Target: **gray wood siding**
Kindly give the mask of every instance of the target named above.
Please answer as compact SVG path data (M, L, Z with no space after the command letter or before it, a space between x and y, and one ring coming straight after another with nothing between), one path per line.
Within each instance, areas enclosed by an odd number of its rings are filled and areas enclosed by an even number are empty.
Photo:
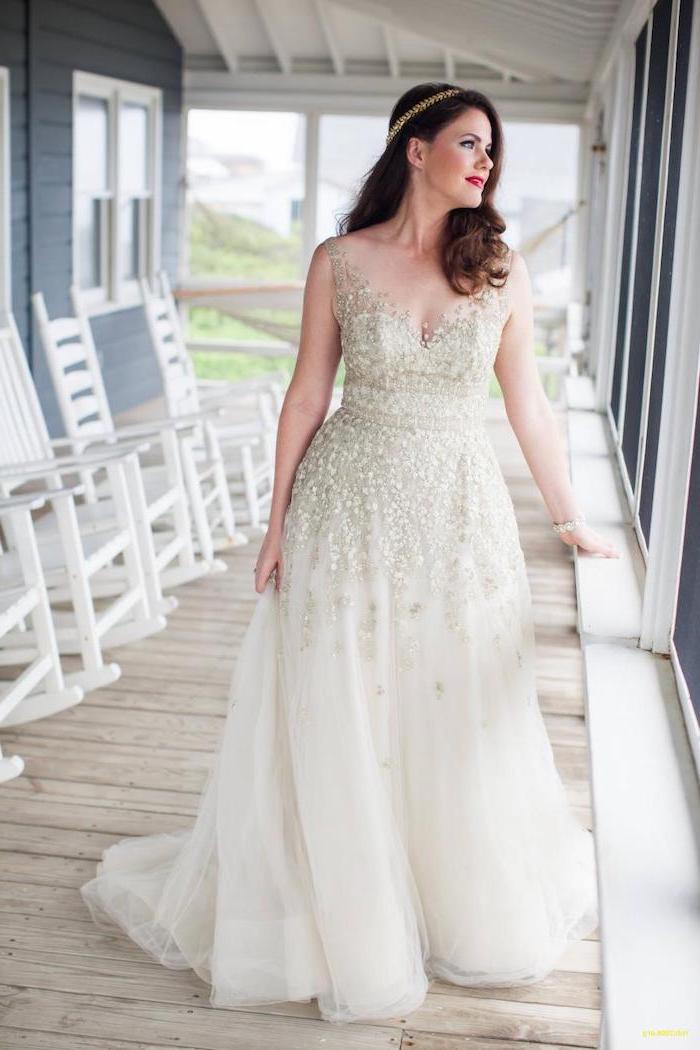
M29 204L28 153L27 28L28 9L25 0L4 0L0 5L0 65L9 68L10 84L11 221L11 262L12 308L23 342L27 345L29 324L28 301L29 277L29 230L28 226Z
M183 63L182 49L151 0L122 0L117 4L105 4L103 0L4 0L0 7L0 29L9 32L0 31L0 63L18 68L12 85L13 161L13 270L14 306L52 434L62 432L43 353L29 316L29 295L36 290L44 292L50 316L70 312L68 288L72 278L72 76L75 69L160 87L163 93L162 214L161 264L175 277L178 257L178 189ZM161 390L157 367L149 345L142 308L132 308L96 317L92 325L103 367L113 412L123 411L157 395Z

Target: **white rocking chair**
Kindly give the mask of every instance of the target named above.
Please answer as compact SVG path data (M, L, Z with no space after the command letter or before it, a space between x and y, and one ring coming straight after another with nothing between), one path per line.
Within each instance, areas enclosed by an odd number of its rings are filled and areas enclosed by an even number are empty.
M36 522L38 549L51 604L70 603L69 611L56 609L54 620L59 652L81 654L83 669L66 679L86 690L109 684L120 676L119 665L104 662L102 650L151 635L167 626L161 608L152 605L145 579L131 493L138 495L139 474L138 455L147 445L95 448L78 455L59 457L54 453L12 316L7 327L0 330L0 497L8 498L27 483L39 484L51 510ZM95 506L78 504L74 495L54 494L66 478L87 478L90 485L105 472L108 480L108 499ZM20 539L11 527L6 530L6 553L0 564L0 583L11 587L20 580ZM108 594L116 597L98 610L95 600ZM25 642L29 635L22 634L11 641Z
M0 667L27 666L14 680L0 679L0 728L21 725L66 709L80 702L84 694L78 685L67 685L63 675L41 562L34 532L31 511L46 505L47 495L26 495L0 500L0 526L16 535L19 575L16 585L0 587ZM0 746L0 783L13 779L23 771L24 761L19 755L5 756ZM23 633L23 645L6 645L6 635L17 628ZM32 625L33 643L28 645L24 638L26 620ZM71 497L71 490L59 490L52 494L54 499Z
M267 380L267 391L261 380L238 387L234 384L224 384L223 388L201 390L186 346L177 309L166 272L159 273L160 295L155 294L145 279L141 278L140 284L149 333L160 371L169 412L173 415L199 411L205 406L215 404L228 410L228 416L214 423L224 453L227 479L235 507L241 519L257 531L262 530L263 519L269 514L274 476L274 450L279 409L277 400L268 393L275 380ZM258 407L257 419L240 420L245 398L250 405L251 394Z
M177 443L184 482L187 491L195 539L195 547L205 559L212 562L212 569L224 571L227 563L214 558L214 552L247 543L249 538L235 527L235 516L227 486L223 459L211 418L216 409L151 420L115 428L89 321L77 286L71 285L70 292L76 319L58 319L70 330L76 332L70 345L78 356L87 380L86 386L94 399L91 416L86 419L72 385L78 381L70 378L70 362L60 360L61 346L51 348L55 365L54 382L65 391L61 397L65 429L75 437L87 434L87 427L95 428L98 434L129 438L136 433L152 433L154 428L179 435ZM47 339L52 340L51 327L45 329ZM35 307L41 309L41 302L35 296ZM48 321L49 326L56 325L58 321Z
M144 554L144 561L151 573L157 573L163 590L175 587L203 575L210 570L225 571L226 563L214 557L214 544L207 508L219 495L215 476L218 470L223 478L223 467L214 463L210 467L213 484L198 477L194 460L193 442L198 420L158 421L115 428L89 323L83 312L77 317L50 319L41 293L35 293L32 298L36 318L65 430L72 447L82 449L94 440L113 443L144 435L154 450L142 459L141 485L151 539L144 537L144 546L153 548L151 556ZM234 532L233 514L227 492L218 519L230 543ZM196 557L192 533L193 527L200 556ZM88 489L88 500L98 495ZM204 491L204 484L210 484L211 494Z

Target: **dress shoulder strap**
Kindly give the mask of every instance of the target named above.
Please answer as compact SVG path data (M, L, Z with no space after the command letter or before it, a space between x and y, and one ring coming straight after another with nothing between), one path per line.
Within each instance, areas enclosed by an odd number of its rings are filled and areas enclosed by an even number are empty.
M343 254L338 244L339 237L327 237L323 244L329 254L335 279L338 290L344 290L345 278L345 273L343 263Z
M345 293L347 289L347 275L344 263L344 255L338 244L339 237L328 237L322 243L330 258L335 285L335 310L337 319L341 320L343 316L343 306L345 299Z

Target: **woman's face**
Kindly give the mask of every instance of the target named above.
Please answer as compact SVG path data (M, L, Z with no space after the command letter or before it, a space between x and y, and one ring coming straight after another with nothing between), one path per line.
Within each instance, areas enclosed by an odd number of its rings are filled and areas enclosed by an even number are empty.
M414 137L408 142L407 155L410 163L422 171L424 180L431 189L445 195L450 201L449 207L477 207L481 204L483 187L487 181L493 164L491 156L491 127L489 119L482 110L470 107L439 131L432 142L426 142Z

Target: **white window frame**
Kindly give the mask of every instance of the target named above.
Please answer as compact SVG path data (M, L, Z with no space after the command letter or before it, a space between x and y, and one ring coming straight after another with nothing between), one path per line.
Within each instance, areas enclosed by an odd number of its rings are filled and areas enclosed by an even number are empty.
M9 68L0 67L0 324L11 309L11 214L10 203L11 195L10 140L11 130L9 104L10 89Z
M146 266L144 274L152 284L161 266L162 150L162 92L159 88L95 74L73 70L73 244L72 265L74 280L78 279L78 245L77 128L79 97L84 96L105 99L108 107L108 136L110 153L108 173L109 191L105 196L104 205L108 232L104 262L105 284L99 288L80 291L88 315L105 313L137 305L141 302L138 279L122 279L120 265L122 204L127 198L120 184L120 109L122 104L132 102L145 106L149 113L148 161L150 176L150 207L141 231L145 241Z

